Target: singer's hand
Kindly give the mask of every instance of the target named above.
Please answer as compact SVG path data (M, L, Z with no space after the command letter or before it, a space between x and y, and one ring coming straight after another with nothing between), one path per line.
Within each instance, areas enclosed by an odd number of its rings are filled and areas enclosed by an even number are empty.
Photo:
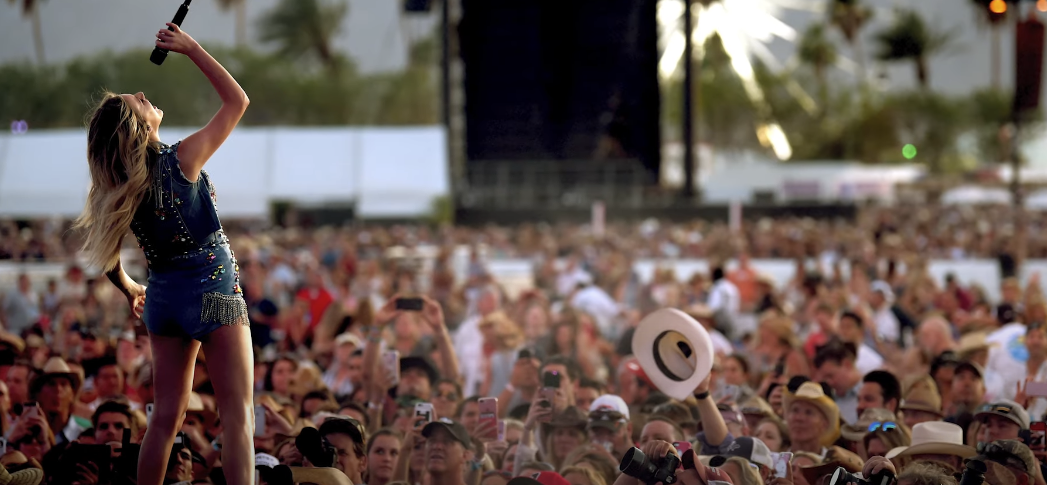
M158 32L157 36L156 46L169 51L188 55L195 50L200 48L199 44L189 35L183 31L175 23L166 23L171 30L165 29Z

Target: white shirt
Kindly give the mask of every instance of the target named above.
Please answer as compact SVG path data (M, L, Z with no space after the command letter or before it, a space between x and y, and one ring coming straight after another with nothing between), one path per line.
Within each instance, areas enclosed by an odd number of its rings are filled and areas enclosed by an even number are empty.
M716 311L723 310L733 317L739 313L741 305L741 300L739 292L736 286L725 278L723 278L715 283L711 289L708 298L707 304L712 311Z
M617 302L602 289L594 285L590 285L576 292L571 301L571 306L579 310L592 315L602 335L606 338L614 340L615 320L621 311Z
M873 371L882 369L884 360L877 352L866 344L863 343L858 347L857 352L856 367L863 376Z
M885 304L883 307L875 311L872 318L875 324L877 336L886 341L891 342L898 342L900 335L900 323L892 311L890 305Z
M478 393L484 377L483 369L481 367L483 356L483 336L479 329L479 324L482 319L478 314L466 319L455 332L453 342L458 359L460 370L464 379L464 386L463 391L465 396L472 396Z
M988 387L990 375L1002 377L1004 394L1013 397L1015 387L1019 380L1024 380L1026 373L1026 362L1028 358L1028 352L1025 346L1024 341L1026 330L1025 326L1019 323L1010 323L991 333L986 338L986 342L994 346L990 349L986 370L986 383Z

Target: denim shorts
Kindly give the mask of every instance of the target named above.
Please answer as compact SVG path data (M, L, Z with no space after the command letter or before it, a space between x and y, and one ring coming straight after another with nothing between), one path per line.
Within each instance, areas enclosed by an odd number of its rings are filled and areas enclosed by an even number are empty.
M200 340L223 325L248 325L247 310L239 284L237 263L228 242L219 231L219 238L198 251L190 252L178 256L153 258L150 265L143 320L151 334Z

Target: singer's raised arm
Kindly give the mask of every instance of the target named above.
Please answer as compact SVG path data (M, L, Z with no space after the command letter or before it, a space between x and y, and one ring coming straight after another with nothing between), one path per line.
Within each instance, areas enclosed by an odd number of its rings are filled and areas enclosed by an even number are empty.
M174 52L183 53L195 63L209 80L222 101L222 106L206 126L183 140L178 149L179 164L184 174L191 180L195 180L203 166L226 139L242 117L249 103L249 99L246 93L227 70L193 39L176 25L167 24L175 30L163 30L158 33L158 45Z

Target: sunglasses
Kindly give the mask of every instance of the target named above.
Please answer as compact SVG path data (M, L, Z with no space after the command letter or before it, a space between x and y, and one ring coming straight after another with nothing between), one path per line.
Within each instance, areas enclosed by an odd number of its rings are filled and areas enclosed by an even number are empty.
M1012 414L1013 410L1012 406L1002 405L996 405L988 404L983 406L979 409L978 413L1000 413L1009 415Z
M872 422L868 428L869 433L880 431L889 432L898 429L897 423L893 422Z

